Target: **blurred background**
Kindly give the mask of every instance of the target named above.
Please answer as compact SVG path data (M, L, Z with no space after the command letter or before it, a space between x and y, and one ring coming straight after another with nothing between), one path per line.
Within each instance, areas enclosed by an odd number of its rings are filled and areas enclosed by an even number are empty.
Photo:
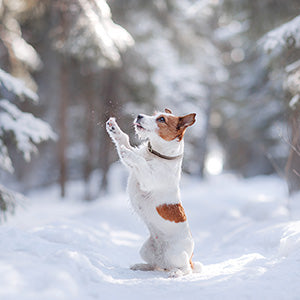
M187 132L184 172L199 179L228 172L246 177L275 173L286 179L290 194L300 190L300 122L299 118L300 70L300 4L298 0L126 0L0 0L0 165L1 169L0 210L13 211L15 200L23 196L11 190L22 192L58 183L62 198L68 193L67 182L78 181L85 185L83 199L92 200L114 188L118 180L125 180L126 175L111 182L112 174L118 174L117 154L105 130L105 122L111 115L116 117L122 129L130 135L134 144L138 144L131 123L138 113L152 114L155 110L170 109L177 115L197 112L197 123Z

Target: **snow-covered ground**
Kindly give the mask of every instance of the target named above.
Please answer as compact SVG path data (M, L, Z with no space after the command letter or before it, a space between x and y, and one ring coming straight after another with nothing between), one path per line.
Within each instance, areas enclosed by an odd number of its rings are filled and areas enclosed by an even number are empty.
M114 192L113 183L109 195L90 203L84 203L81 199L82 191L80 182L70 185L68 198L64 200L59 199L57 186L30 193L25 208L19 208L15 216L11 217L0 228L0 299L43 300L65 299L69 300L110 299L236 299L300 299L300 220L300 207L295 205L300 202L300 197L291 200L291 214L287 208L286 186L280 179L273 177L258 177L246 180L229 175L222 175L203 182L192 178L184 178L182 182L182 198L195 242L194 260L204 263L203 273L173 279L168 277L166 273L131 271L128 266L141 261L138 252L147 235L147 230L143 224L131 210L126 193L117 188Z

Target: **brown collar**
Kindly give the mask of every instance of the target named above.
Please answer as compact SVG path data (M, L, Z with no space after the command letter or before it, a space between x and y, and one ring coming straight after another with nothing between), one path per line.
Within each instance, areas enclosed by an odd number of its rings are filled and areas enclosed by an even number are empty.
M163 159L170 160L174 160L182 157L184 155L182 154L175 156L167 156L160 153L154 150L151 145L150 140L148 143L148 151L153 154Z

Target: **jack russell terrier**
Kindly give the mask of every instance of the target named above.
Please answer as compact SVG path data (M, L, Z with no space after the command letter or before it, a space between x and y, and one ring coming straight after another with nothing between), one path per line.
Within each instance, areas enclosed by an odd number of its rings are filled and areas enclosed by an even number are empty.
M146 264L137 264L131 267L132 270L152 271L157 270L169 271L169 277L176 277L195 272L201 272L202 266L200 262L192 262L194 243L183 207L181 203L179 186L184 146L183 137L187 128L195 123L195 113L179 117L174 115L166 108L164 113L158 113L153 116L149 116L141 114L134 120L135 131L140 138L147 141L138 148L132 147L129 142L129 137L119 127L114 118L110 118L106 124L106 129L116 146L121 161L129 170L128 191L133 208L149 228L150 236L141 249L140 254Z

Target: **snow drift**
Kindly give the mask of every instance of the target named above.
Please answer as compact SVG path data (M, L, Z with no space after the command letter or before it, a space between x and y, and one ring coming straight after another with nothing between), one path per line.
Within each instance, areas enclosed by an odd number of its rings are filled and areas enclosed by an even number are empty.
M156 298L185 299L296 299L300 293L300 221L292 221L287 208L286 187L282 181L273 177L262 177L246 180L238 179L232 176L222 176L200 183L198 179L184 178L183 182L182 195L184 205L195 241L194 259L204 264L203 272L174 279L168 278L166 273L156 272L134 272L129 269L130 265L141 261L138 252L147 235L146 229L131 210L124 192L115 191L93 203L87 204L80 201L80 183L75 183L69 188L71 192L67 200L60 201L58 188L54 187L30 193L26 209L19 209L16 216L10 218L0 229L0 299L86 299L152 299Z

